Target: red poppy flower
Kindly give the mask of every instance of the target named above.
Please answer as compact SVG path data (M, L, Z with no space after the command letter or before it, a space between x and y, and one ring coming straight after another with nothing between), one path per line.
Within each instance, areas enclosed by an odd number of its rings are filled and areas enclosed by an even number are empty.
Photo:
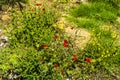
M41 6L43 4L38 3L34 4L37 6Z
M44 45L43 48L46 49L47 47L47 45Z
M45 8L40 9L43 11L45 11Z
M67 48L68 46L68 44L64 44L64 47Z
M54 35L54 39L57 39L59 37L56 35Z
M73 56L76 57L77 55L78 54L74 53Z
M86 62L90 63L91 62L91 58L86 58Z
M75 57L71 59L74 61L76 61L79 60Z
M64 70L61 70L61 74L64 74L65 73Z
M68 46L68 41L66 40L64 40L64 47L67 48Z
M60 66L58 64L54 64L54 67L57 68Z
M68 41L66 40L64 40L64 44L68 44Z

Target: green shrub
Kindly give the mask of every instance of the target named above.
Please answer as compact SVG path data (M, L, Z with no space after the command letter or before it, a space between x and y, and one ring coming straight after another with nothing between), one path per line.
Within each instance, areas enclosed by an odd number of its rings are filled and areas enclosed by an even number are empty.
M84 50L84 54L89 57L90 57L95 60L95 63L92 65L97 68L95 69L100 69L101 67L101 70L104 70L110 74L108 75L116 76L115 73L115 72L120 70L118 70L119 66L119 59L118 56L120 56L119 50L120 48L120 46L115 45L118 44L118 40L117 39L118 35L114 36L113 37L113 33L112 30L106 30L96 29L92 32L94 32L92 36L92 38L90 42L86 47ZM117 68L114 67L117 66ZM118 65L116 65L117 63Z
M74 42L65 36L58 34L56 35L57 37L54 36L55 39L51 41L47 47L39 51L34 49L33 47L25 47L24 45L20 45L20 46L13 49L9 48L7 50L7 48L0 53L0 74L4 74L4 76L6 71L7 73L7 70L11 70L11 69L25 79L29 80L33 79L37 80L41 79L50 80L56 80L56 79L60 80L64 78L72 77L72 79L90 79L96 75L97 74L94 74L99 72L108 76L107 79L110 78L110 75L114 76L114 71L118 71L119 63L119 57L117 56L120 56L119 50L120 50L115 44L116 40L116 37L113 37L112 32L113 31L109 31L97 29L93 32L96 34L92 34L93 38L92 36L90 43L82 50L78 49L72 45L74 45ZM88 62L87 63L86 58L90 58L90 62ZM62 73L61 75L61 71L65 71ZM104 70L104 72L100 72L103 70ZM114 68L116 69L111 69ZM117 65L117 69L116 67Z
M10 49L3 51L2 52L0 56L0 74L3 75L5 76L3 77L9 77L6 74L8 70L12 70L16 73L20 75L16 75L20 77L21 77L26 80L26 79L29 80L37 80L46 79L44 80L55 79L57 77L59 77L60 73L58 76L56 73L56 76L53 72L54 66L55 65L51 64L49 66L49 62L46 62L44 61L45 59L44 60L45 56L43 55L47 53L43 51L39 51L39 52L32 48L26 48L26 50L23 46L23 48L19 48L11 49L10 51ZM6 52L9 52L9 54L6 54ZM2 54L3 53L5 54Z
M36 80L40 80L42 79L49 80L53 79L52 80L58 79L59 80L63 79L63 77L69 77L71 73L71 70L74 74L77 72L73 72L74 68L76 68L78 62L73 60L74 56L72 55L76 52L78 55L77 51L78 53L77 48L76 50L72 50L75 49L75 48L71 46L75 43L69 42L71 41L63 36L56 35L59 37L55 39L55 36L54 37L53 36L54 40L47 45L47 48L45 48L39 51L34 49L33 47L28 47L30 48L23 46L25 45L21 45L17 47L13 48L15 49L8 48L7 50L7 48L0 53L0 70L2 75L6 76L6 74L5 74L8 70L12 70L16 73L19 74L20 77L23 77L23 79L32 80L30 79ZM84 59L79 60L82 61L80 60L84 61ZM57 64L59 66L54 66ZM61 72L62 71L64 72Z
M53 25L55 19L55 15L53 11L51 10L48 11L46 7L45 10L38 10L40 9L44 9L39 7L39 9L35 8L33 9L36 10L32 12L32 8L30 12L27 12L25 10L22 14L18 15L17 13L13 15L13 29L11 33L11 45L15 45L14 44L16 45L16 43L21 43L25 45L26 46L33 46L38 49L45 44L48 44L53 38L53 34L54 36L55 31L52 26L52 23Z

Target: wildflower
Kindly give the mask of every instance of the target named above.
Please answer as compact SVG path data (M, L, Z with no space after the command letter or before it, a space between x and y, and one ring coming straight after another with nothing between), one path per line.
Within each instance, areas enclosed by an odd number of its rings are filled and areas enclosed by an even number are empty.
M66 40L64 40L64 47L67 48L68 46L68 41Z
M37 6L41 6L43 4L38 3L34 4Z
M76 61L79 60L75 57L71 59L74 61Z
M54 35L54 39L57 39L59 37L56 35Z
M54 67L57 68L60 66L58 64L54 64Z
M61 70L61 74L64 74L65 73L64 70Z
M86 58L86 62L90 63L91 62L91 58Z
M43 11L45 11L45 8L40 9Z
M68 44L68 41L66 40L64 40L64 44Z
M77 55L78 54L74 53L73 56L76 57Z
M67 48L68 46L68 44L64 44L64 47Z
M43 48L46 49L47 47L47 45L44 45Z

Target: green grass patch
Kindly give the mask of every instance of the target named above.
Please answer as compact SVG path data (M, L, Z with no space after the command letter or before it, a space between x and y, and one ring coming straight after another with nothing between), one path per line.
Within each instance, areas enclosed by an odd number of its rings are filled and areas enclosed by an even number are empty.
M99 26L103 25L103 22L99 21L95 19L84 18L80 18L70 17L66 17L66 21L67 19L68 21L73 23L74 24L79 28L84 28L89 30L90 31L96 28L99 28Z
M91 3L84 5L86 4L83 4L72 10L71 11L71 15L75 17L84 17L89 18L92 19L90 18L94 19L109 23L114 23L116 20L118 13L119 10L116 8L115 8L112 6L111 5L99 2L95 2L97 3Z

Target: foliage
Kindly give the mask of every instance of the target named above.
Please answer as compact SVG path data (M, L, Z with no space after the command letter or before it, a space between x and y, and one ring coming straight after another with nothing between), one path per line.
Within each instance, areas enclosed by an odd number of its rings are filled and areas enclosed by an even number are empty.
M76 8L72 10L71 11L72 16L76 17L80 17L93 18L97 20L100 20L104 22L114 23L117 17L118 11L118 9L113 7L114 6L112 6L108 4L98 2L96 3L89 4L87 5L83 4Z
M0 74L5 74L6 71L10 69L15 70L13 71L19 74L19 76L20 76L27 80L34 79L48 79L46 80L52 79L56 79L60 80L64 78L70 78L72 77L74 79L90 79L91 77L96 75L94 74L99 72L102 74L104 74L108 77L106 78L110 78L108 75L116 76L114 75L117 70L117 69L115 66L119 67L120 66L115 64L119 64L119 58L120 54L119 51L119 47L115 45L117 41L116 40L117 36L112 35L112 31L108 31L104 30L96 29L96 31L93 31L92 37L90 43L82 50L79 49L75 47L74 42L74 41L68 38L62 34L54 34L56 35L52 37L54 38L49 44L45 45L48 47L41 46L44 48L40 50L41 51L35 50L32 46L30 47L25 47L24 45L20 45L20 46L13 49L9 48L2 51L4 52L0 53L1 64L0 68L1 72L5 72ZM101 72L103 69L106 72ZM111 69L114 68L116 69ZM60 72L63 71L62 73ZM109 75L108 74L106 73L109 73Z
M92 33L94 33L93 38L87 46L84 51L86 56L88 56L92 58L92 59L96 59L95 60L94 68L96 65L96 69L98 66L98 70L100 68L98 65L102 66L100 67L102 68L106 70L110 75L118 77L115 75L116 70L115 66L117 66L119 68L119 60L118 56L120 56L119 49L120 49L120 45L118 46L116 45L118 41L117 39L118 35L114 34L112 30L108 31L110 30L103 30L97 29ZM116 65L117 63L118 65Z
M99 21L95 19L81 18L70 17L66 17L66 19L70 22L72 22L78 27L84 28L89 30L90 31L94 29L99 27L99 26L103 25L103 22Z
M53 38L53 34L54 36L55 31L52 26L52 25L54 22L55 17L54 16L54 12L46 10L48 9L46 8L45 10L41 10L43 9L39 7L39 9L35 8L33 9L36 11L32 11L32 10L28 12L24 11L23 11L22 15L21 13L19 18L17 13L13 15L13 29L11 33L11 39L12 37L11 44L12 45L14 46L14 44L19 43L21 43L25 45L26 46L33 46L38 49L45 44L48 44Z
M92 3L86 4L82 4L79 6L75 8L70 11L71 15L71 16L66 18L67 20L77 26L77 27L84 28L88 29L91 34L91 38L92 37L89 43L82 52L84 55L84 56L92 58L92 62L93 62L89 67L90 71L89 69L86 74L88 73L92 74L93 73L99 73L99 72L103 74L107 72L108 74L114 76L118 79L119 78L115 75L117 70L119 73L118 67L119 69L119 65L115 65L119 63L119 59L118 56L120 56L119 52L120 46L119 44L118 46L115 44L118 44L118 40L117 37L119 37L116 30L115 29L115 33L112 29L116 28L114 24L116 23L116 20L119 15L119 8L115 6L111 6L111 4L109 3L102 3L106 0L100 2L96 0L97 1ZM102 29L103 26L107 24L109 26L105 27L108 29ZM98 70L105 70L106 72L101 72ZM110 28L110 26L112 23L114 27ZM117 66L117 69L114 67ZM84 79L88 79L90 78L86 78ZM109 79L111 80L111 78Z
M118 0L88 0L91 2L102 2L110 4L115 7L119 7L118 6L120 3L120 1Z

